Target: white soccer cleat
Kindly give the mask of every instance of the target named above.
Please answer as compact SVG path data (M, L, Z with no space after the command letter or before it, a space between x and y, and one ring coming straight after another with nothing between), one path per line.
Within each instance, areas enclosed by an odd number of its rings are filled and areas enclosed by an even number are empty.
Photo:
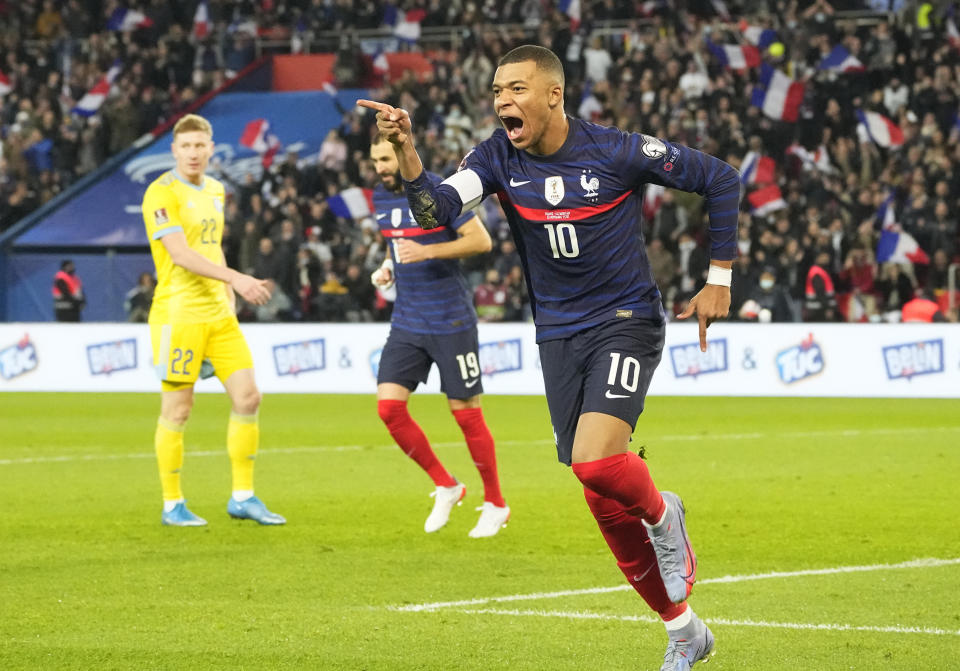
M459 482L455 485L450 487L438 487L430 495L435 498L434 506L424 525L425 532L430 533L437 531L446 525L453 507L460 504L466 493L465 485Z
M496 535L500 529L505 527L510 516L510 510L509 506L499 507L488 501L485 501L482 506L476 509L482 511L476 526L467 534L472 538L477 538L490 537Z

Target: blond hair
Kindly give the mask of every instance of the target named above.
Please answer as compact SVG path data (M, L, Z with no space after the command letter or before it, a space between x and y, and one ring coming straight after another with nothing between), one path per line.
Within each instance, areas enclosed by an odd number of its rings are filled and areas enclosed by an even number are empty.
M212 138L213 132L212 127L209 121L203 117L195 114L187 114L180 118L176 123L173 129L173 137L175 138L178 134L188 132L199 131L208 134Z

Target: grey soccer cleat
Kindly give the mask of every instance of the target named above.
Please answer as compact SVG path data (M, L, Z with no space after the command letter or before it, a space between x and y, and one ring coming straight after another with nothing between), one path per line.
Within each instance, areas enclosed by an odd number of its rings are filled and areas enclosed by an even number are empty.
M667 506L664 520L656 529L647 525L647 532L656 555L660 573L668 596L673 603L681 603L687 599L695 582L697 562L685 526L685 510L679 495L664 490L661 494Z
M691 621L684 627L678 630L668 632L670 639L664 657L664 661L660 671L689 671L694 664L699 661L708 662L714 647L714 638L708 627L691 611Z

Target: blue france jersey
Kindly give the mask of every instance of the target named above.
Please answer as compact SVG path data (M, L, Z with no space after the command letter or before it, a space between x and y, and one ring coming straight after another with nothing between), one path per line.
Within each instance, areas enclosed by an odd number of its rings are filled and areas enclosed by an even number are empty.
M457 240L457 230L474 216L471 211L459 217L449 225L426 231L418 225L412 214L404 194L389 191L381 184L374 189L373 202L380 233L387 239L397 284L397 296L391 318L392 326L416 333L448 334L476 326L477 320L470 290L457 259L440 259L404 264L397 259L394 241L405 236L420 244L433 244ZM430 173L431 182L438 185L442 178Z
M652 275L640 227L643 184L652 183L705 195L710 219L711 259L724 260L735 259L740 190L738 172L726 163L704 153L652 137L569 118L569 133L560 150L548 156L537 156L513 147L502 128L467 154L457 172L436 188L422 177L405 184L409 203L423 225L443 225L464 208L472 208L487 195L498 194L524 266L539 342L566 337L584 329L618 318L664 319L660 294Z

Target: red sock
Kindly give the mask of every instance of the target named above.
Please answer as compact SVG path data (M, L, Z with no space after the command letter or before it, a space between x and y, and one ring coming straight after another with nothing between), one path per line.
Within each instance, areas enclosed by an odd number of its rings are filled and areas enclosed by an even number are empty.
M462 431L475 465L483 481L485 501L489 501L500 508L506 505L501 493L496 463L494 440L484 420L481 407L456 410L452 412Z
M627 512L640 517L652 525L660 520L665 510L665 504L651 477L645 462L637 455L629 452L589 462L574 463L572 467L575 474L584 486L602 496L613 499L621 504Z
M639 518L628 513L624 507L615 500L601 496L585 487L584 492L587 503L605 539L627 580L653 610L659 614L664 621L671 620L682 614L687 608L686 602L674 604L667 595L659 571L658 564L645 527Z
M406 402L398 400L378 400L378 413L394 439L404 452L420 466L429 476L436 486L450 487L456 484L456 480L447 472L434 453L427 438L420 427L409 415Z

